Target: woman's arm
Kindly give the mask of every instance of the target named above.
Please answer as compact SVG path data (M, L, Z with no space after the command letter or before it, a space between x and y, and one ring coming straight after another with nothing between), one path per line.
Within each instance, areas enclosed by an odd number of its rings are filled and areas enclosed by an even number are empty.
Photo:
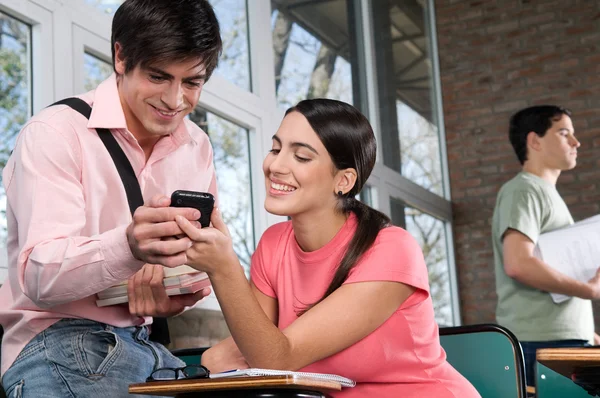
M244 287L244 272L224 274L216 274L213 280L213 287L218 298L233 338L251 367L297 370L319 360L334 354L354 344L371 333L387 320L413 292L415 288L396 282L365 282L343 285L323 301L308 311L282 331L270 322L255 300Z
M176 219L180 227L196 244L187 252L189 265L208 273L233 338L250 367L297 370L349 347L368 335L385 322L416 289L411 286L397 282L362 282L343 285L323 301L309 310L281 332L261 307L233 251L227 229L217 210L213 215L212 221L214 228L198 229L182 218Z
M233 339L229 337L204 352L202 356L202 364L208 368L212 372L220 372L233 369L243 369L248 368L248 364ZM262 309L270 320L277 325L277 315L278 311L277 304L277 300L264 294L257 289L252 282L250 282L252 290Z

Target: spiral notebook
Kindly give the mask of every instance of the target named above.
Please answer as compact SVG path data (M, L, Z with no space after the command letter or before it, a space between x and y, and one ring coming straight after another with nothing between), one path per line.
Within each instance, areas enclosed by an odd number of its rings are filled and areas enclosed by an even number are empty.
M343 387L354 387L357 383L350 379L338 375L318 373L288 371L254 368L250 368L248 369L235 370L218 373L211 373L209 377L214 378L244 377L263 376L291 376L316 380L334 381L339 383Z

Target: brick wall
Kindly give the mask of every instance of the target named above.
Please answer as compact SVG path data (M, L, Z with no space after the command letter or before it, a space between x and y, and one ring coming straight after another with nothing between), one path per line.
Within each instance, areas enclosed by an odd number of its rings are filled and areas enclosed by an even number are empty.
M576 220L600 213L600 85L600 2L593 0L494 0L474 1L436 0L437 29L454 218L456 256L463 323L494 321L496 298L490 228L496 193L503 183L514 176L520 166L508 141L508 119L513 112L529 105L552 103L571 108L577 137L582 143L576 169L562 174L558 182L558 188Z

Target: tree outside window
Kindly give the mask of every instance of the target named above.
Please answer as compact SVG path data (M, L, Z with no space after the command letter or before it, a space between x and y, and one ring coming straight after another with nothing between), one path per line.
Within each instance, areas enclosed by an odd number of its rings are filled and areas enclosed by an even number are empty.
M0 12L0 171L4 168L13 148L17 134L30 116L31 98L31 67L29 58L30 50L30 28L27 24ZM0 223L0 245L4 246L6 238L6 199L3 185L0 189L0 206L1 210Z

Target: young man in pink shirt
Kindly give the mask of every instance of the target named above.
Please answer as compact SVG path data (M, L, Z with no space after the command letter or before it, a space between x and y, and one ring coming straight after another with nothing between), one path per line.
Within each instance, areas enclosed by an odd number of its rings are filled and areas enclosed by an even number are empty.
M182 362L160 344L150 341L149 316L166 316L178 313L204 296L207 292L165 300L164 291L153 289L151 281L162 280L162 266L178 266L186 261L185 251L192 245L189 238L165 238L183 235L175 220L177 214L193 221L199 217L198 210L171 208L165 196L178 189L217 193L212 149L205 132L184 117L196 107L204 84L215 68L222 46L218 22L208 0L126 0L116 12L112 28L112 47L115 74L91 91L79 97L93 107L89 120L68 106L58 105L45 108L25 125L18 138L14 151L3 172L7 201L9 277L0 289L0 321L5 331L2 343L2 383L9 396L82 397L126 397L129 383L145 381L155 368L183 366ZM109 129L128 159L138 180L145 203L131 216L125 189L111 156L96 133L99 128ZM98 308L95 303L97 292L128 279L130 286L130 304Z

